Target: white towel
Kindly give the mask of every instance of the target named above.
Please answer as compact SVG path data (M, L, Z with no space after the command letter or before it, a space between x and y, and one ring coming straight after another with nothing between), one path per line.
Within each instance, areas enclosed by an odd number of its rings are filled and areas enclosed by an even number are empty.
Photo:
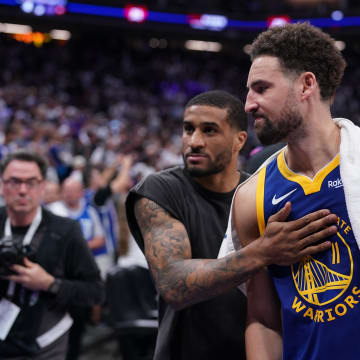
M354 235L360 250L360 127L356 126L349 120L341 118L335 118L334 121L341 129L340 160L340 172L344 188L345 198L348 213Z
M334 121L341 129L340 162L340 172L344 188L345 198L347 209L353 232L360 250L360 143L360 128L349 120L342 118L335 118ZM220 258L225 256L235 250L234 242L237 242L236 247L239 248L237 235L233 225L232 216L232 212L233 203L232 203L228 222L228 226L218 256ZM274 159L284 149L280 149L266 160L252 176L253 176L263 167ZM245 182L239 185L242 186ZM233 196L235 197L236 191Z

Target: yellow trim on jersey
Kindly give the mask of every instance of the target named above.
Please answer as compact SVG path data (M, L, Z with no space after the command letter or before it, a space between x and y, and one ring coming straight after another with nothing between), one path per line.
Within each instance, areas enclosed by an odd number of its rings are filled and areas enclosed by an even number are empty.
M277 162L278 168L280 172L284 177L290 181L296 182L303 188L305 195L308 195L320 191L323 182L326 176L338 166L340 162L339 154L325 166L317 172L313 180L304 175L300 175L295 173L291 170L288 167L285 160L285 149L278 155Z
M256 203L257 217L259 232L261 236L265 229L264 207L264 189L265 185L266 167L265 167L260 170L260 171L258 175L257 187L256 192Z

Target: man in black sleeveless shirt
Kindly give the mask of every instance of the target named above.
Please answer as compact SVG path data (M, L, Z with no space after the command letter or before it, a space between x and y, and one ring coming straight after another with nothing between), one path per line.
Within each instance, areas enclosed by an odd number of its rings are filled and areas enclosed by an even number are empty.
M185 109L183 127L183 154L185 167L175 167L149 176L131 190L126 201L127 216L131 231L147 259L159 294L159 328L154 360L245 359L244 336L246 313L246 297L237 287L258 270L258 257L265 255L254 250L241 249L221 259L216 259L225 233L233 194L238 184L247 177L238 170L238 155L246 140L247 118L241 101L224 91L211 91L198 95L189 101ZM273 244L287 241L287 232L267 231L264 237L264 251L271 259ZM320 240L315 234L314 241ZM277 221L275 225L284 225Z

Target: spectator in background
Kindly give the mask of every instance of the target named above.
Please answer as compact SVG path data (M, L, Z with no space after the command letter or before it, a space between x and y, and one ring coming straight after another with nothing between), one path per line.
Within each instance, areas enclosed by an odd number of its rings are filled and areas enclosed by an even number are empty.
M6 206L0 210L0 236L11 236L12 247L30 246L31 250L21 263L10 265L2 260L0 265L2 274L0 282L0 309L1 325L0 358L6 360L11 359L64 360L68 344L68 332L73 320L68 314L69 307L75 305L83 308L103 302L104 293L99 271L83 237L79 226L75 221L54 215L40 206L45 184L44 180L47 166L45 159L38 155L27 150L19 150L4 157L1 163L1 191L4 197ZM9 333L5 329L6 321L9 326Z
M106 167L102 174L95 168L91 169L89 186L86 191L88 201L91 201L98 213L104 229L107 248L109 252L113 257L115 263L119 254L119 245L121 231L128 233L127 224L124 226L125 213L121 211L124 201L123 196L130 189L132 182L130 174L130 170L132 165L132 157L119 154L111 166Z
M0 157L2 145L5 153L23 145L31 149L37 149L47 156L56 173L60 184L68 176L72 169L73 156L80 154L91 161L91 165L107 166L113 163L115 154L120 152L134 155L133 172L141 177L170 166L179 164L181 148L181 134L179 125L186 100L200 92L215 88L222 88L244 99L246 95L245 86L249 61L248 55L242 52L232 52L230 57L226 51L216 54L196 53L167 48L166 55L157 49L150 49L146 41L129 42L115 36L107 39L100 36L90 42L75 37L65 44L49 43L40 48L31 45L25 46L1 34L0 39L0 65L3 70L0 75L0 132L7 133L5 137L0 137ZM349 117L356 123L360 123L359 81L360 73L357 63L356 44L349 43L346 49L349 66L343 84L339 87L332 109L332 114ZM250 152L258 143L250 127L247 143L240 155L240 164L244 163ZM25 67L20 60L9 62L7 58L18 59L27 59Z
M93 172L93 179L97 179L97 185L92 185L92 180L87 191L92 191L93 195L93 203L98 211L104 227L114 223L111 217L108 222L106 219L113 215L112 207L108 208L109 203L115 202L117 213L119 227L118 236L116 239L116 251L117 263L122 267L140 266L144 268L149 268L144 256L130 233L126 219L124 200L125 201L124 195L127 193L134 181L131 174L132 172L133 156L119 154L113 165L108 167L101 173L98 171ZM112 230L109 234L113 234L111 238L114 239L114 233Z
M48 180L45 181L45 186L43 200L43 205L49 210L55 214L61 216L67 217L68 213L61 199L61 187L58 182Z
M100 219L95 209L88 203L86 201L84 197L84 191L82 183L78 180L70 177L66 179L62 185L62 199L67 211L67 216L79 222L84 236L91 250L100 269L103 279L105 276L108 268L111 262L107 254L107 250L104 237L104 234Z
M72 169L69 176L70 177L82 183L84 183L84 173L87 163L87 162L84 156L80 155L75 155L71 161Z
M105 279L107 270L112 264L111 259L109 258L105 242L103 229L101 225L100 219L95 209L85 200L82 182L69 176L64 182L62 186L62 199L67 212L67 216L77 221L80 225L81 229L89 247L93 254L96 262L99 266L102 278ZM101 304L87 309L81 308L77 306L73 306L70 310L71 314L74 319L74 324L70 332L69 341L69 350L67 356L67 360L77 360L81 352L83 336L85 332L87 323L91 320L98 322L101 316Z

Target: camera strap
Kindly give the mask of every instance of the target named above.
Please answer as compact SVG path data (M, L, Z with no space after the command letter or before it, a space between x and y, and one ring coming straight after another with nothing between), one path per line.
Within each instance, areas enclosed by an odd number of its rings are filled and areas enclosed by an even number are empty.
M31 224L24 237L22 243L24 246L30 244L41 222L42 218L42 211L41 206L39 206L36 214L34 219ZM14 281L10 281L9 284L7 292L7 296L8 298L12 298L14 296L15 292L16 283ZM11 230L11 226L9 218L7 218L5 224L5 228L4 235L7 237L11 237L12 233Z

